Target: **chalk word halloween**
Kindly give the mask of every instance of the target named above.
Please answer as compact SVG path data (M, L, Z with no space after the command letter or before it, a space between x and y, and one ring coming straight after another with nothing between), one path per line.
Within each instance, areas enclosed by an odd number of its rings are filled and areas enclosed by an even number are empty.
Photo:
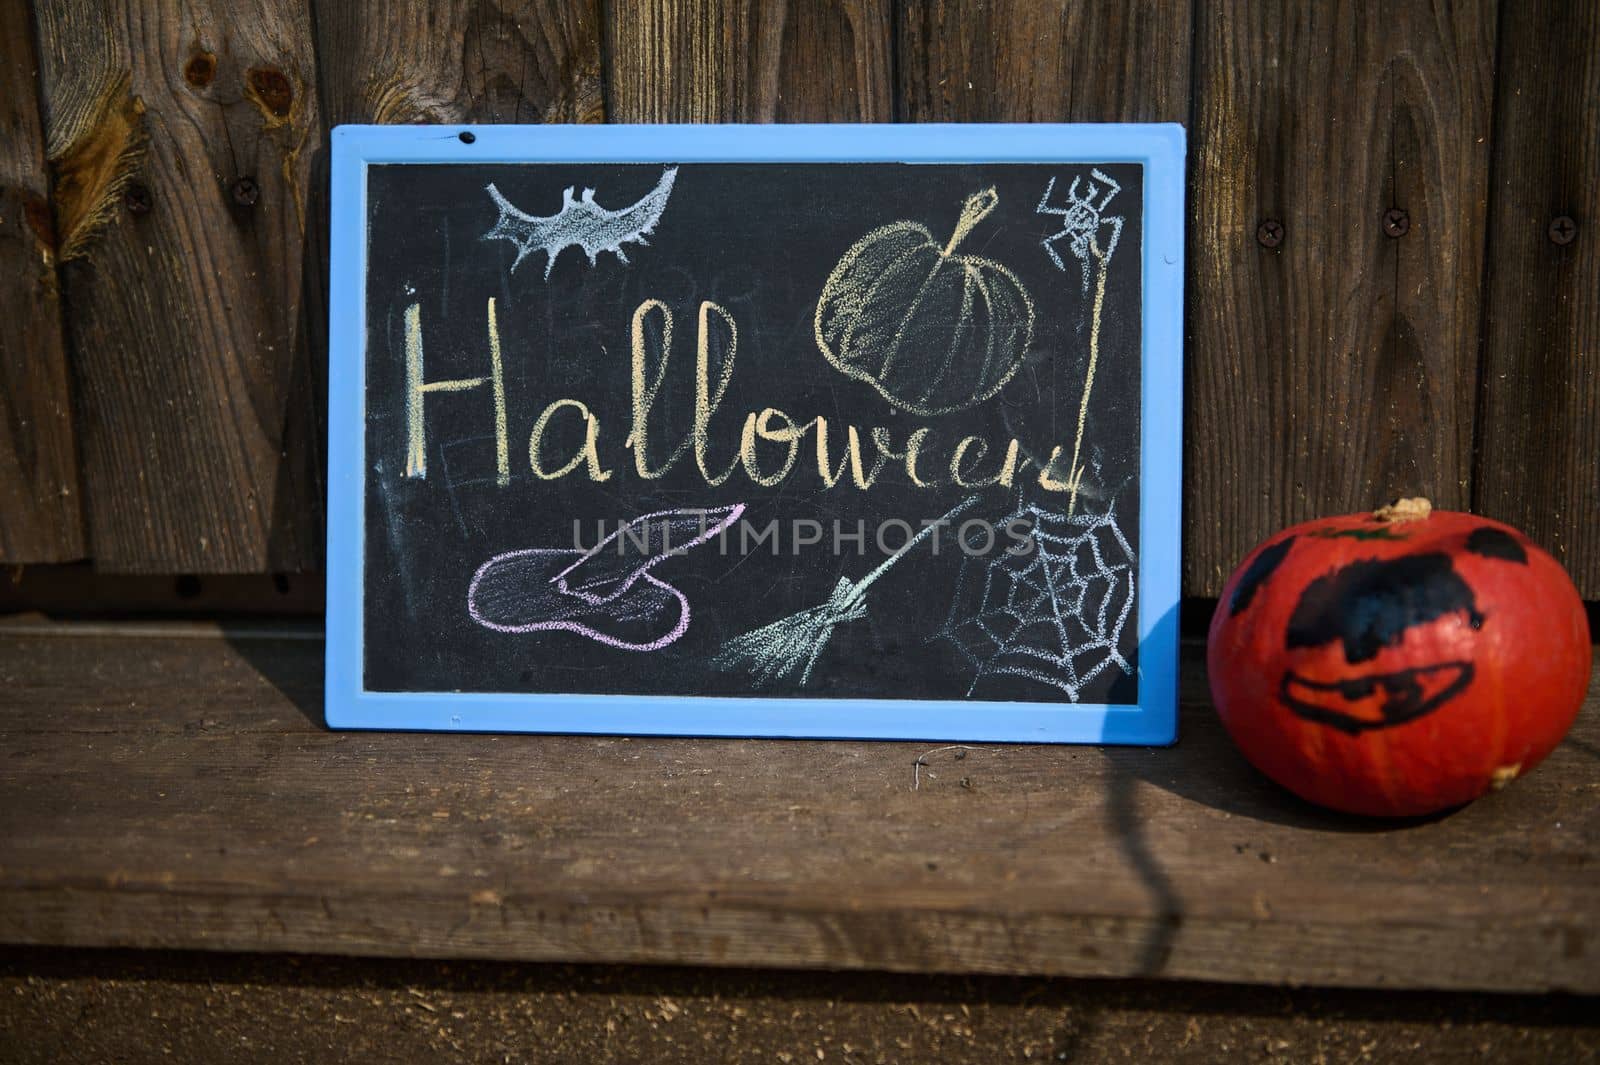
M673 364L674 316L662 300L648 299L639 304L631 317L631 420L620 447L632 453L632 475L645 482L661 478L681 462L692 461L706 485L718 486L740 473L752 483L771 488L802 469L830 489L844 482L867 491L892 467L916 488L932 488L952 484L965 488L1012 487L1030 468L1040 489L1068 493L1075 485L1061 474L1062 447L1054 446L1043 465L1024 453L1016 437L997 449L979 434L939 440L929 425L898 436L887 427L871 426L864 433L853 424L837 429L821 414L802 420L772 405L745 413L734 448L715 445L716 428L733 423L717 416L736 369L738 326L732 313L710 300L700 303L695 341L694 408L691 429L673 448L653 446L652 412ZM488 392L485 416L492 419L498 485L510 484L511 454L501 342L495 298L488 298L486 312L488 375L452 379L426 380L421 304L412 302L404 312L405 348L406 477L425 478L427 474L426 405L444 393ZM607 482L617 473L619 456L602 454L602 440L614 439L588 404L573 396L551 399L534 418L526 443L527 467L538 480L554 480L580 473L593 482ZM545 439L553 424L576 419L584 442L569 454L552 455ZM712 334L720 338L721 364L712 370Z

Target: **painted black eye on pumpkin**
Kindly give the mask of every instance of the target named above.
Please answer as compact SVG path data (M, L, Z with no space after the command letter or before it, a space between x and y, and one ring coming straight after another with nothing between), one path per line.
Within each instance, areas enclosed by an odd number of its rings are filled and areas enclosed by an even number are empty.
M1464 612L1475 627L1483 622L1470 588L1454 570L1448 554L1425 553L1384 560L1356 561L1307 585L1289 621L1285 644L1289 649L1318 647L1336 640L1342 641L1347 662L1354 664L1372 660L1385 646L1399 643L1407 630L1456 612Z
M1235 587L1229 602L1229 616L1236 616L1248 607L1259 588L1281 564L1297 537L1291 536L1260 552L1250 564Z
M1502 529L1486 526L1475 530L1468 536L1465 547L1468 551L1487 558L1493 558L1528 565L1528 557L1525 549L1514 536Z

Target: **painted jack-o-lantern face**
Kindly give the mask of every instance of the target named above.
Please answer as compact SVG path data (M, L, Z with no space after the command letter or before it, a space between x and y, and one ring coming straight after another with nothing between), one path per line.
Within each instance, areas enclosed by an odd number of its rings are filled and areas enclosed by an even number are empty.
M1393 525L1362 515L1309 523L1270 540L1231 579L1212 623L1209 653L1213 691L1224 721L1247 755L1270 775L1315 801L1360 812L1411 813L1469 800L1498 781L1526 770L1552 748L1572 721L1588 680L1589 646L1582 604L1560 566L1509 528L1468 515L1441 513Z
M1434 636L1447 639L1449 628L1465 621L1476 629L1484 623L1472 593L1444 553L1430 553L1387 560L1357 561L1313 582L1303 591L1287 626L1286 647L1290 652L1321 649L1336 641L1350 670L1327 677L1289 667L1280 686L1280 698L1290 710L1309 720L1353 733L1407 722L1429 712L1465 689L1474 678L1473 662L1458 658L1407 665L1406 637L1413 628L1441 625L1447 631Z

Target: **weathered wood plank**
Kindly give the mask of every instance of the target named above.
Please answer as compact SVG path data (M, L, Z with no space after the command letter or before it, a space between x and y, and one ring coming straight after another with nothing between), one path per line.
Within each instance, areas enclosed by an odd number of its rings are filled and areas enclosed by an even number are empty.
M331 125L350 122L378 123L477 122L509 123L594 122L604 121L600 52L602 34L598 0L451 0L447 3L367 1L316 5L323 97Z
M891 0L647 0L638 4L608 4L606 69L612 120L621 122L844 121L887 121L893 117Z
M93 557L107 570L227 572L301 568L320 562L321 477L311 428L321 416L314 399L322 354L307 349L317 329L303 322L302 274L310 165L323 142L306 5L292 0L205 0L199 3L80 0L41 0L37 7L48 152L55 174L55 209L71 347L84 417L81 435Z
M1242 555L1273 529L1319 514L1364 510L1401 495L1426 495L1438 506L1463 509L1469 502L1495 26L1494 3L1315 4L1201 0L1197 20L1190 230L1185 583L1188 594L1215 595ZM1269 248L1258 242L1258 226L1267 219L1282 224L1281 245ZM1386 234L1385 215L1393 207L1407 213L1404 236Z
M1207 707L1198 655L1189 654L1183 674L1184 742L1172 749L985 747L959 751L904 744L330 733L320 726L320 640L11 631L0 639L0 682L11 698L0 723L0 941L36 944L307 951L382 955L1127 976L1364 986L1599 991L1600 889L1590 873L1600 841L1596 752L1600 750L1600 695L1592 695L1570 741L1528 778L1453 815L1419 824L1377 825L1310 810L1257 775L1236 754Z
M1485 316L1484 380L1475 503L1482 512L1523 527L1567 565L1586 598L1600 598L1600 368L1600 125L1595 110L1600 96L1600 6L1547 1L1514 5L1503 18L1497 91Z
M894 119L893 21L890 0L792 0L786 5L781 54L778 63L771 119L782 122L886 122Z
M1065 4L1043 0L937 0L899 5L899 80L902 96L901 118L912 121L1187 121L1189 114L1191 11L1189 0L1155 0L1110 4L1076 0Z
M24 3L0 4L0 564L50 562L83 557L84 548L68 369L62 330L55 241L39 105L33 28Z
M752 1065L846 1061L847 1065L1138 1061L1191 1065L1418 1060L1489 1061L1502 1065L1588 1062L1600 1055L1600 1027L1592 1002L1576 997L1439 994L1091 980L477 963L297 956L15 949L0 952L0 1036L14 1065L71 1061L257 1063L328 1060L481 1064L489 1061Z
M0 580L0 616L29 614L58 619L113 620L119 618L236 618L248 616L267 618L321 618L325 608L325 583L320 574L170 575L142 574L108 574L94 570L90 562L24 567Z

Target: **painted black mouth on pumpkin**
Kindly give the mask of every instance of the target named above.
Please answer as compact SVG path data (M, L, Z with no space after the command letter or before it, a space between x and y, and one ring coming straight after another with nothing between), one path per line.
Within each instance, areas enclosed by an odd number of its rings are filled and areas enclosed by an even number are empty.
M1280 698L1296 715L1352 735L1369 730L1396 726L1425 715L1464 690L1472 681L1475 671L1470 662L1454 661L1390 672L1321 682L1290 671L1285 674L1280 690Z

